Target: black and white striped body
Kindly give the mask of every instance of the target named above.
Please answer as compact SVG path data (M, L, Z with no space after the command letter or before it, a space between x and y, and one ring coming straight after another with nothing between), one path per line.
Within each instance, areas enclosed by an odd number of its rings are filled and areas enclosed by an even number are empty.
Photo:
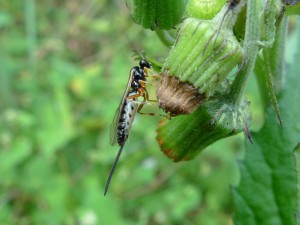
M135 115L137 111L137 107L138 107L137 103L131 101L135 101L134 97L132 100L131 100L125 99L124 103L121 109L121 112L120 117L118 122L117 131L117 141L119 145L122 145L127 141L132 124L134 120ZM136 94L134 91L132 94Z

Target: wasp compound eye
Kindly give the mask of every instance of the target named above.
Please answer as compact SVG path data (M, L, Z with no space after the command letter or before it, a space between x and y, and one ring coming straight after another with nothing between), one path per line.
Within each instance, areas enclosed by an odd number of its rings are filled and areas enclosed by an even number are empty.
M144 59L142 59L139 64L142 69L146 68L150 69L148 68L151 68L152 64L151 66L151 63L150 63Z

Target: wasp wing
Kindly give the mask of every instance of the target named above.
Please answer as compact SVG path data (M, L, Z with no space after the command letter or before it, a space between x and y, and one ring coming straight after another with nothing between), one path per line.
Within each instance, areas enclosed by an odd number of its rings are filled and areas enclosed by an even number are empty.
M119 106L116 111L114 117L112 124L111 122L110 131L110 144L112 145L116 145L117 143L117 128L120 115L119 116L120 112L120 106Z
M128 97L132 81L133 77L133 69L131 69L129 77L126 88L121 101L118 108L117 109L115 113L115 115L112 123L110 127L110 143L111 145L115 145L119 142L117 140L118 126L121 114L124 108L125 99Z

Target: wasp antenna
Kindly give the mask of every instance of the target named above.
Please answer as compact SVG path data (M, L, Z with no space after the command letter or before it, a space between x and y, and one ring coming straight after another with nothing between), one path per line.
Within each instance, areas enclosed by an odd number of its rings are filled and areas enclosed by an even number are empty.
M135 60L139 60L144 59L146 58L146 54L144 50L140 49L136 46L133 46L133 56Z
M124 146L124 144L121 145L115 160L112 168L107 180L105 188L104 195L105 196L108 190L110 183L111 179L113 175L118 162Z

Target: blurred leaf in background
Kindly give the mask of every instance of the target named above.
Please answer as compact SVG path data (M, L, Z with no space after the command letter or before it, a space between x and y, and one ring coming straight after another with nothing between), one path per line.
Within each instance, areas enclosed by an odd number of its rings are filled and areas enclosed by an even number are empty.
M195 160L185 163L174 164L161 153L155 139L155 131L159 118L138 115L108 194L104 199L103 194L104 186L113 161L118 149L109 145L109 127L124 90L131 67L139 63L130 58L135 47L140 48L153 57L162 58L167 55L169 49L163 46L153 32L144 30L132 22L125 1L93 0L45 1L27 0L25 1L1 1L0 6L0 185L0 224L123 224L192 224L207 225L232 224L233 203L230 197L230 184L237 184L239 178L236 158L241 159L243 155L242 135L221 141L211 146ZM250 81L248 98L252 101L254 120L259 122L253 128L261 127L262 117L255 79Z

